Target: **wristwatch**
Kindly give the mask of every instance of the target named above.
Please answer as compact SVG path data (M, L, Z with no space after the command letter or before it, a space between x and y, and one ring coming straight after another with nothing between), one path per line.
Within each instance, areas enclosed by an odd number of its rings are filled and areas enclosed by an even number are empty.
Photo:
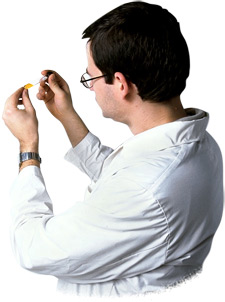
M23 152L19 154L19 163L20 165L25 161L32 159L39 161L41 164L41 159L38 153L30 152Z

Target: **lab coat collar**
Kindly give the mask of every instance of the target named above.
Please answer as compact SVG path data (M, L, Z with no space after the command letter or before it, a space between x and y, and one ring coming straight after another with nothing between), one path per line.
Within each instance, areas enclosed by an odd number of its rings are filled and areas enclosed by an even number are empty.
M104 166L109 165L112 160L123 150L123 156L129 157L132 156L143 156L147 154L183 144L199 141L203 138L208 124L209 118L209 114L199 109L190 108L186 109L187 117L178 120L173 122L164 124L148 130L134 136L125 142L121 145L115 150L110 155L105 161Z

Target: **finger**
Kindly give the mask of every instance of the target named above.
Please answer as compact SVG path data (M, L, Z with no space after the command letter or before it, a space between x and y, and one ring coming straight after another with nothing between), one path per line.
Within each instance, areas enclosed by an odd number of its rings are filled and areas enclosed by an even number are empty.
M40 85L39 90L39 91L37 95L36 95L39 100L43 100L43 101L47 102L54 97L54 94L49 87L49 86L46 85L46 87L41 87Z
M49 88L50 90L49 86L45 85L44 86L40 85L39 88L39 93L44 94L47 92L48 92Z
M51 74L48 79L48 83L51 89L54 93L55 94L61 93L62 91L62 83L60 83L60 79L58 78L57 77L55 74Z
M43 96L46 96L44 95L48 94L49 90L50 92L50 87L47 85L43 85L45 86L40 85L39 88L39 94Z
M29 110L27 111L32 110L33 112L34 108L29 97L28 90L26 89L24 89L22 95L22 101L24 106L26 110Z
M41 73L42 75L47 76L49 74L50 76L50 73L55 73L55 71L51 70L43 70Z
M47 85L46 81L41 81L39 82L40 86L45 87Z
M22 98L19 98L18 103L18 105L23 105L23 103Z
M19 99L21 98L22 94L22 93L24 89L22 86L21 88L20 88L9 97L6 102L6 107L12 107L16 108L19 103Z
M50 77L51 74L55 74L55 76L56 76L58 80L63 81L61 82L65 81L56 71L52 70L43 70L41 73L42 75Z
M41 72L44 76L49 75L48 78L48 84L49 82L49 85L52 78L53 80L54 76L60 89L66 90L64 91L69 92L69 88L66 82L56 71L50 70L44 70Z
M45 87L48 85L44 84L45 85L41 84L40 85L38 89L38 92L37 97L39 100L43 100L44 97L45 99L46 91L47 88Z

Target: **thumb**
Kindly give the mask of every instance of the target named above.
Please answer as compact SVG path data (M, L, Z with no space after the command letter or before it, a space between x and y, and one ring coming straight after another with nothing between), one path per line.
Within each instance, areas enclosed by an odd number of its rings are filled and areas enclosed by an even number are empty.
M28 90L26 89L23 90L22 98L22 102L26 110L32 110L33 112L34 108L31 102L29 97Z
M56 77L55 74L51 74L48 79L48 83L50 87L50 88L53 92L55 94L60 93L62 91L61 87L60 87Z

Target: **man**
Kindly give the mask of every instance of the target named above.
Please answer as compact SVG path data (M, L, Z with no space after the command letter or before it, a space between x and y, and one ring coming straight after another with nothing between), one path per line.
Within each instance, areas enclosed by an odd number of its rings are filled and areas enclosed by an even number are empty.
M178 21L167 11L160 7L143 2L135 1L121 6L110 12L95 22L85 30L83 38L88 38L87 49L88 68L80 80L85 86L95 92L96 100L102 111L104 116L128 125L134 136L115 150L101 145L99 139L90 132L73 107L69 87L62 77L53 70L47 82L41 82L37 97L45 102L47 109L63 124L72 146L65 158L88 174L92 182L88 187L83 202L77 202L72 209L60 215L53 215L52 202L47 192L40 168L40 157L38 153L38 124L35 112L26 90L22 88L16 91L6 102L3 118L6 124L19 141L21 155L20 172L11 192L13 203L13 245L17 258L23 267L34 272L56 276L59 280L58 285L60 289L82 295L106 295L141 294L161 289L175 284L200 270L205 259L209 252L213 237L221 220L223 203L222 157L219 148L213 139L206 131L209 117L207 113L198 109L183 109L180 96L185 87L189 71L189 57L187 45L180 31ZM21 96L25 109L20 111L17 107ZM46 70L41 73L45 75L50 71Z

